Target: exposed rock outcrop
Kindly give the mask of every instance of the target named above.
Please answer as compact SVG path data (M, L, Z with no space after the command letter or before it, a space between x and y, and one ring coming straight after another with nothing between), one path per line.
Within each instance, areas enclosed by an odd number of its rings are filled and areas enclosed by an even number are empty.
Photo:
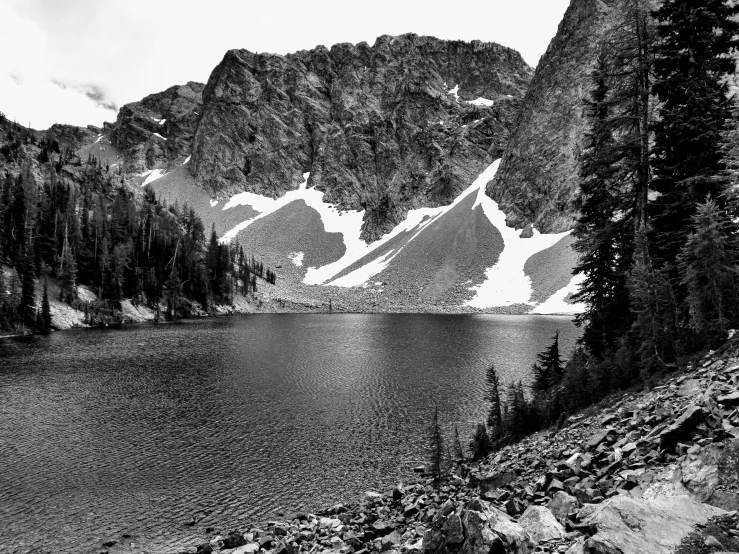
M275 198L299 186L303 173L311 173L309 184L326 193L325 200L344 209L366 210L362 238L371 242L398 224L411 208L447 205L493 160L503 154L518 105L533 72L516 51L492 43L449 41L409 34L396 37L381 36L373 46L341 44L283 56L230 50L213 72L204 91L202 113L195 138L191 171L207 190L220 197L246 190Z
M558 232L570 229L573 225L578 192L577 179L585 129L583 114L583 100L589 93L591 79L590 75L597 56L599 40L620 5L621 0L572 0L556 35L538 64L536 72L524 99L498 174L488 185L487 192L508 215L507 224L519 228L532 223L542 232Z
M162 92L150 95L140 101L124 105L120 110L115 124L106 124L105 129L113 146L124 155L124 169L129 172L140 172L150 169L170 167L175 161L190 155L194 135L201 110L203 84L190 82L185 85L171 87Z

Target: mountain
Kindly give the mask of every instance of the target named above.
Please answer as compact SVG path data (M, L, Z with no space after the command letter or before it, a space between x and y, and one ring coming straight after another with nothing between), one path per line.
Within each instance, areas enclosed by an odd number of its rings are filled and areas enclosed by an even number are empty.
M348 311L529 312L571 312L579 309L567 302L577 283L570 274L576 260L569 231L574 215L571 204L541 202L528 211L529 199L548 193L525 181L501 195L495 171L511 172L511 152L526 142L523 133L531 111L547 99L547 83L569 84L555 64L573 50L566 48L574 25L571 8L542 63L556 66L531 70L516 51L493 43L447 41L414 35L380 36L373 46L341 44L283 56L229 50L205 84L192 83L173 87L123 107L114 123L77 132L59 126L48 132L120 175L120 180L133 191L149 184L165 202L190 206L227 241L236 241L278 272L278 285L262 287L261 296L277 310L285 300L310 310L331 308ZM567 90L568 103L575 101L577 82ZM575 29L578 35L593 29Z
M596 60L600 38L608 27L622 0L572 0L554 37L539 64L525 96L498 173L488 185L487 192L506 211L508 224L517 227L533 224L542 232L559 232L572 228L576 212L579 164L585 128L583 113L583 100L588 96L591 83L590 76Z

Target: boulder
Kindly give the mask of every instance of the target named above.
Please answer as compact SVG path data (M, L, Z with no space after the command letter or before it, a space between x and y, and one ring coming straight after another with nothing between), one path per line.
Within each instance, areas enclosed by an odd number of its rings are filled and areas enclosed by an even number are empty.
M717 397L717 402L722 405L729 407L733 407L739 405L739 391Z
M530 506L519 519L518 523L529 535L532 541L537 544L544 541L548 541L563 538L565 534L565 529L557 520L551 511L547 508L540 506Z
M473 500L455 512L445 516L441 510L423 536L423 552L430 553L488 554L492 552L510 552L516 554L528 554L534 550L534 544L526 531L506 514L492 507L491 503L481 500Z
M693 529L696 524L704 524L708 519L725 513L723 510L700 503L686 496L662 497L647 499L639 499L625 495L617 495L597 505L588 504L579 511L578 517L582 525L595 530L594 534L584 542L584 551L590 554L613 554L618 553L641 554L671 554L681 542Z
M673 423L661 432L659 436L661 448L665 449L673 452L678 442L684 442L688 440L697 427L706 417L708 413L703 407L693 404L687 408L685 412Z
M547 507L558 521L564 525L567 518L568 514L576 510L578 506L578 500L574 497L562 491L558 491L547 505Z
M739 510L739 495L724 489L738 490L739 486L739 440L735 439L722 444L712 444L702 449L697 453L687 455L681 462L679 466L682 483L695 499L726 510Z

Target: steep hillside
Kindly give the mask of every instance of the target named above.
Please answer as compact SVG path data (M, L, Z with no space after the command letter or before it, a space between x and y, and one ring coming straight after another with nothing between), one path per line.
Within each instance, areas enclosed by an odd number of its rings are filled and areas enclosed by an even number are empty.
M446 41L409 34L396 37L380 36L373 46L343 44L282 56L229 50L206 84L192 83L173 87L122 107L115 123L87 130L58 125L48 131L84 159L97 159L134 192L149 184L170 206L189 206L227 242L238 242L248 253L256 253L281 276L277 284L259 292L273 307L298 306L308 310L557 313L578 311L568 300L577 285L570 274L575 261L566 223L559 224L553 233L545 220L521 230L505 226L519 211L508 197L494 202L484 191L509 144L519 110L533 73L517 52L493 43ZM546 208L562 222L571 221L569 204ZM523 197L539 194L535 185L521 183L515 191ZM562 28L574 27L574 34L590 33L579 22L566 20ZM565 80L554 66L552 80ZM540 84L538 95L548 94Z
M318 310L398 312L430 311L435 312L573 313L582 307L567 303L577 284L571 274L574 259L569 232L542 235L534 229L530 235L505 225L505 215L485 193L485 186L497 170L498 162L491 164L447 206L412 209L401 223L370 245L362 240L363 211L343 210L326 201L326 194L310 185L310 174L305 173L298 188L275 199L250 192L239 193L221 201L210 200L187 170L188 162L152 181L151 185L157 194L171 204L178 200L196 208L207 226L214 225L225 241L237 241L249 252L259 252L268 266L276 268L280 276L276 286L263 291L262 299L300 304Z
M487 188L488 195L498 202L507 215L509 225L517 227L533 224L542 232L560 232L573 228L577 192L577 176L584 134L583 99L587 96L590 85L590 74L597 55L599 40L622 0L572 0L557 33L540 62L525 97L499 171Z
M446 205L485 167L503 152L517 107L516 98L522 97L532 72L516 51L495 44L451 42L409 34L397 37L381 36L373 46L344 44L281 56L232 49L214 70L203 93L203 111L195 138L191 171L201 185L218 197L245 191L276 197L300 185L302 173L311 172L310 185L326 193L326 200L344 209L365 210L362 239L374 241L403 220L408 209Z
M137 172L170 167L177 159L190 155L194 136L202 103L203 84L190 82L185 85L172 87L162 92L150 95L141 100L122 107L114 124L105 126L105 130L111 144L124 155L125 162L124 169L129 172Z

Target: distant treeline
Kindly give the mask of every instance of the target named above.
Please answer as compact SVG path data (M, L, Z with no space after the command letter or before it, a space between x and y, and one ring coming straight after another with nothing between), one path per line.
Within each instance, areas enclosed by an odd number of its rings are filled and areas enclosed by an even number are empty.
M0 329L13 330L44 327L35 294L35 282L52 276L61 283L60 299L89 314L90 324L119 318L120 301L129 299L158 311L161 304L165 309L164 316L171 318L186 317L198 308L208 313L215 304L231 304L235 293L251 294L257 291L257 278L275 284L277 275L252 256L247 256L240 246L221 244L213 228L208 239L201 220L190 206L165 205L158 201L151 187L145 187L142 194L134 193L92 156L84 164L70 150L60 149L56 140L38 140L36 134L3 118L0 122L5 137L0 148L0 167L7 166L0 182L0 262L12 267L9 277L0 272ZM84 303L78 296L77 285L86 285L95 293L97 300ZM78 166L73 173L61 173L66 164Z

